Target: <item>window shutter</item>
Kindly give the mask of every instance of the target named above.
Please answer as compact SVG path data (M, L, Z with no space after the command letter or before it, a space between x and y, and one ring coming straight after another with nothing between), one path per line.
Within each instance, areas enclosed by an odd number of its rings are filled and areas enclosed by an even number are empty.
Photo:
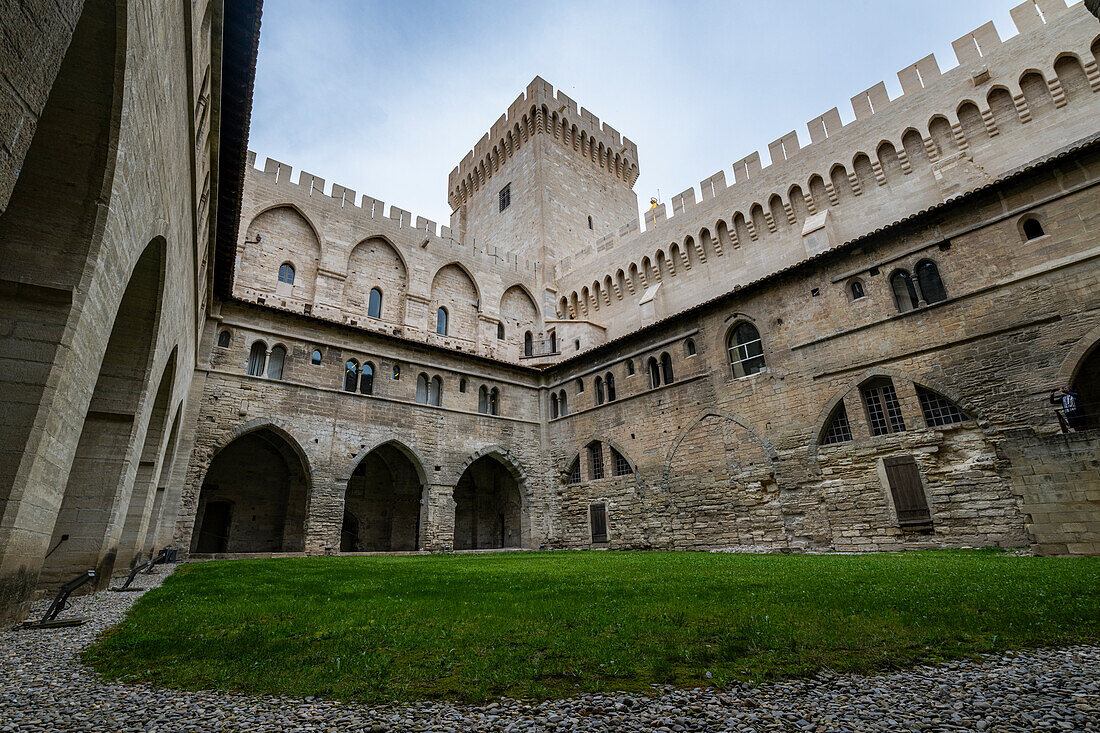
M914 459L910 456L884 458L884 465L899 522L901 526L926 525L931 524L930 510L923 488L918 467Z
M607 530L606 506L603 504L592 504L590 507L590 520L592 543L605 543L608 541Z

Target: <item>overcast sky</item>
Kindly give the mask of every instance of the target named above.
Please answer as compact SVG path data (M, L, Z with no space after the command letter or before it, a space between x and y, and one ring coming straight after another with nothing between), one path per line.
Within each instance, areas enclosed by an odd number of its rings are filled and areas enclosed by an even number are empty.
M1008 10L1021 0L719 0L706 2L496 1L265 0L250 141L260 160L271 157L308 172L445 224L451 212L446 199L448 174L537 74L639 145L641 175L634 189L642 202L659 193L662 202L723 168L729 181L731 164L756 150L766 162L768 143L795 128L806 145L806 122L836 105L846 123L853 117L849 98L884 79L892 98L901 93L895 72L934 51L943 71L956 65L950 42L992 18L1002 38L1016 34Z

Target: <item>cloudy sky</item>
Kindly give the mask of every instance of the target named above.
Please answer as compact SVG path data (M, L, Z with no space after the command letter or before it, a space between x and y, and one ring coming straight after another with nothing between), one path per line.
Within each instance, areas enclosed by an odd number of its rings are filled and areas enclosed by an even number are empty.
M805 122L836 105L846 123L852 116L850 97L884 79L893 98L901 91L895 72L933 51L945 71L956 63L949 43L992 18L1003 38L1016 34L1008 10L1021 0L759 0L581 2L368 0L265 0L250 143L261 161L267 156L442 223L448 223L447 174L538 74L638 144L642 174L634 188L643 202L658 194L663 202L723 168L729 178L732 162L758 150L766 163L768 143L793 129L808 143Z

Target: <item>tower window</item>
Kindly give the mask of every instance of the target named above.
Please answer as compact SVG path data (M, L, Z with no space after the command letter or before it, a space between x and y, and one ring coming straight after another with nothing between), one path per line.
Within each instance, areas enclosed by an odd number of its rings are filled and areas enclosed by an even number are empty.
M1037 219L1029 218L1022 223L1023 232L1027 240L1031 240L1038 239L1046 234L1042 225Z
M278 281L282 283L293 285L295 276L295 270L292 264L288 263L284 263L279 267Z
M382 299L382 291L378 288L372 288L369 294L368 303L368 317L376 319L381 319Z
M498 194L499 212L502 212L509 207L511 201L510 196L510 183L502 188Z
M590 477L593 480L604 479L604 467L602 445L600 442L596 441L588 445Z
M587 224L589 229L593 231L593 220L591 215L590 215L588 216L587 217Z
M502 341L505 337L505 328L503 323L497 323L497 339Z
M861 389L869 426L873 435L878 436L901 432L906 430L898 398L892 382L888 379L882 379L873 381Z

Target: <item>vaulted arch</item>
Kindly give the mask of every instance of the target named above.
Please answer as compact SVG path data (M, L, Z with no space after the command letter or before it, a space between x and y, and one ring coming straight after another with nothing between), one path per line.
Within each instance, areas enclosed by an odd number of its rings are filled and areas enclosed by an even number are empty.
M349 255L346 279L344 283L344 306L352 313L364 317L368 316L369 294L372 289L378 289L382 295L381 320L391 323L404 324L406 298L408 291L408 275L405 260L397 248L386 237L376 236L363 240L354 247Z
M480 310L480 293L475 281L467 269L457 262L445 265L436 272L432 282L428 329L433 333L436 329L436 318L439 308L445 308L448 314L448 336L472 341L477 339L478 317Z
M290 204L283 204L264 209L249 222L244 238L247 243L241 246L240 266L237 270L240 284L264 292L270 292L311 303L314 297L318 265L321 257L321 240L316 229L301 210ZM296 270L293 285L279 289L278 270L281 263L291 263Z

